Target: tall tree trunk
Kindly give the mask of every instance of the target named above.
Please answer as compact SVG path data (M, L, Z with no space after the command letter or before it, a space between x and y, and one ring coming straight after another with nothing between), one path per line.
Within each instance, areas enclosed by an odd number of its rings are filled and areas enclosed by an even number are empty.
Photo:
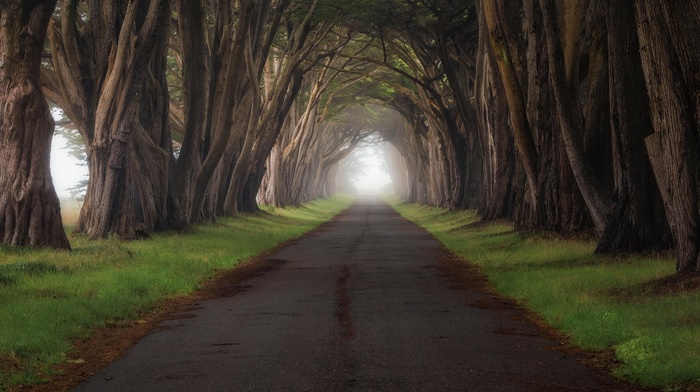
M599 237L603 234L606 225L613 211L613 204L601 183L585 159L583 143L582 118L572 91L573 87L567 79L567 73L574 74L565 67L565 57L561 42L562 36L559 27L559 20L555 3L551 0L539 0L543 18L544 36L547 43L550 79L563 143L575 178L595 226L596 233ZM569 38L569 33L564 35ZM565 29L564 33L570 31Z
M434 55L438 57L455 105L450 111L458 131L450 137L456 149L453 155L458 166L453 169L455 173L455 182L453 190L454 208L478 209L483 205L482 194L483 180L482 165L482 147L479 140L476 109L472 100L475 72L475 59L476 51L472 42L478 30L474 27L474 35L461 33L467 27L457 27L457 25L467 26L471 25L478 26L478 16L475 5L466 9L459 7L452 9L448 7L440 11L434 10L439 21L428 31L434 31L435 41ZM462 17L465 13L468 18L465 22Z
M699 191L700 159L698 155L700 122L700 84L697 79L700 66L700 42L696 39L700 33L700 0L671 1L645 0L636 2L637 29L639 36L643 70L650 99L651 117L655 132L645 139L652 167L663 199L666 215L673 235L677 260L676 268L679 273L700 270L700 234Z
M0 1L0 108L0 206L0 241L8 245L47 247L71 249L61 221L59 201L54 188L49 166L51 141L54 129L54 122L47 103L41 90L40 74L41 58L48 23L57 0L31 1Z
M265 19L259 14L260 10L251 0L238 0L238 21L234 28L229 20L226 26L220 26L227 34L222 35L222 46L227 48L228 52L223 54L219 60L226 64L212 75L210 87L209 116L211 116L208 132L209 141L204 158L189 191L189 207L186 213L189 222L197 222L204 218L213 219L217 210L219 195L212 193L220 184L212 180L216 177L221 178L221 169L229 166L230 162L222 161L222 157L226 154L234 128L234 113L241 108L241 84L246 72L251 73L256 73L251 64L246 65L246 45L251 50L258 49L254 41L256 37L254 32L259 26L255 23L257 19ZM226 12L230 6L227 2L223 2L221 7L227 7ZM205 209L207 201L211 207Z
M519 153L520 161L514 163L512 180L508 184L514 195L516 227L523 229L542 229L563 232L577 231L586 225L586 213L563 146L559 132L555 132L554 124L558 123L558 116L553 106L553 95L549 78L548 53L541 26L542 17L536 0L525 0L522 4L522 10L510 3L496 2L484 5L484 28L490 28L486 44L492 49L499 68L494 72L502 83L505 93L496 97L506 101L515 143ZM500 116L494 124L504 120ZM520 181L524 173L526 181ZM523 197L518 193L526 191Z
M515 197L514 181L516 157L515 147L508 119L508 102L504 99L505 93L488 35L482 12L480 17L481 21L480 26L479 51L477 59L476 100L480 141L483 155L482 165L483 175L483 205L479 212L483 220L493 220L514 217Z
M85 201L76 230L87 233L91 238L102 237L111 233L117 234L123 238L133 238L154 230L181 229L186 225L174 182L172 141L169 128L168 107L169 99L165 77L165 40L161 39L148 66L143 72L144 78L134 100L134 107L126 114L132 120L124 126L123 137L113 139L117 147L106 151L96 149L92 154L88 154L89 164L92 169ZM108 197L112 204L105 203Z
M184 222L173 182L172 170L173 160L168 118L168 96L165 78L166 28L169 15L169 0L155 0L148 2L107 2L91 4L86 14L79 13L77 0L62 0L60 20L50 30L53 70L43 72L53 80L43 87L75 123L86 143L90 176L86 198L76 229L94 239L114 234L131 238L138 232L182 228ZM92 28L86 28L86 18Z
M176 177L177 191L180 196L184 211L189 211L194 197L203 197L195 194L191 191L201 166L202 144L205 137L208 120L208 109L210 105L210 98L209 84L212 73L211 55L206 44L208 40L206 26L206 16L204 0L175 0L178 17L178 30L183 52L182 70L184 105L184 134L181 151L176 164Z
M460 115L457 124L462 133L460 139L463 143L463 183L460 185L462 189L459 204L459 208L477 210L483 206L483 199L482 197L484 184L483 171L483 155L479 135L476 112L470 105L467 110L466 118Z
M274 75L274 82L265 84L265 90L260 85L263 72L263 67L254 66L250 45L245 52L248 72L248 80L251 90L249 94L252 102L250 115L241 153L235 160L227 188L220 198L223 202L222 213L228 216L235 216L239 211L258 210L256 197L264 174L264 165L283 127L286 118L300 90L305 73L311 70L303 65L306 60L316 64L325 56L319 56L314 60L312 53L321 43L330 31L331 24L325 23L317 24L311 19L319 0L315 0L305 12L305 16L301 23L288 22L287 46L276 53L276 62L267 65L268 75Z
M663 210L659 191L653 178L653 174L643 140L653 132L653 128L649 111L649 98L645 87L635 19L635 2L607 1L606 10L609 62L611 127L613 132L612 138L616 207L595 252L602 252L618 249L635 250L667 248L670 244L670 233Z
M527 110L524 93L520 83L514 62L516 60L508 44L508 37L506 33L503 19L519 9L501 1L486 1L482 3L486 23L489 33L489 39L494 51L504 87L506 99L509 107L510 120L516 145L527 180L529 204L533 207L537 205L538 173L538 153L527 116Z
M94 136L88 148L89 166L91 170L87 193L76 231L85 233L91 238L101 238L113 233L128 239L152 230L177 229L184 227L184 219L174 188L172 149L168 117L168 96L165 79L166 38L164 25L169 11L168 0L160 0L147 8L127 10L136 14L135 19L143 18L144 42L140 52L133 53L130 61L126 59L131 25L125 24L120 32L120 44L116 49L114 68L96 110ZM115 95L110 96L109 91L114 91Z

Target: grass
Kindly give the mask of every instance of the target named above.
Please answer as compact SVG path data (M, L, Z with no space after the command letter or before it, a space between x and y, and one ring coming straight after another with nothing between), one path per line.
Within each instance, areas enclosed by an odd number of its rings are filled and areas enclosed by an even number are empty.
M426 228L447 247L470 262L479 265L497 291L519 301L549 324L566 334L574 345L591 350L612 350L621 364L612 371L615 375L641 385L678 391L700 386L700 291L652 295L636 286L674 273L674 260L668 255L624 256L594 255L595 241L564 239L554 236L525 234L514 231L512 224L500 222L484 224L472 224L479 220L474 212L451 212L441 209L404 203L392 198L389 203L403 216Z
M76 222L77 223L82 205L82 201L78 201L69 199L61 199L61 214L62 220L65 226L70 227L75 226Z
M66 360L73 340L88 337L92 329L135 319L156 306L160 300L190 294L218 271L234 267L237 263L259 254L286 240L297 237L326 221L351 203L350 197L338 197L307 204L298 208L270 209L262 213L221 220L215 224L194 227L188 234L170 233L154 234L152 240L124 242L113 239L90 241L80 236L71 236L73 252L0 247L0 390L11 386L41 382L52 374L52 366Z

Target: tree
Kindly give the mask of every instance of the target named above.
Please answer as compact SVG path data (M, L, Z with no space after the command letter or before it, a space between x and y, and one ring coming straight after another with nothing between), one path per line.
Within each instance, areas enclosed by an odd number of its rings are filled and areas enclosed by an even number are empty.
M332 182L329 174L337 163L352 152L355 147L369 134L374 131L371 126L375 119L374 113L365 107L361 107L362 89L372 89L362 72L364 64L345 59L329 52L329 56L321 60L317 68L307 73L301 92L288 116L268 159L265 174L265 186L261 191L262 201L276 206L297 205L321 196L327 196L326 190ZM351 42L339 35L327 41L323 50L341 51L354 49L347 45Z
M258 208L255 200L264 172L264 165L299 90L305 73L311 70L317 63L310 54L331 29L332 24L314 19L318 0L308 3L287 0L278 2L241 0L233 3L221 0L211 4L211 8L204 7L203 2L179 2L178 32L182 43L183 90L185 99L183 113L185 133L178 165L179 186L190 222L214 218L219 215L235 215L240 211L253 211ZM214 22L212 27L207 22L207 14ZM207 52L206 47L219 49Z
M537 193L539 176L538 167L538 153L527 116L527 110L525 96L517 74L515 62L519 60L518 56L514 57L508 44L508 38L505 27L512 24L504 21L509 15L505 13L510 9L512 15L519 10L511 5L506 7L499 1L491 2L487 1L482 3L482 8L484 15L482 22L487 26L490 45L495 54L495 58L500 72L500 79L503 84L506 98L509 107L510 121L519 155L525 172L528 184L528 195L530 206L535 209L538 203ZM519 68L522 75L524 66L520 65Z
M54 121L41 88L40 71L42 54L47 27L57 0L30 1L14 0L2 0L0 6L0 82L0 163L0 241L8 245L47 247L71 249L61 221L59 201L53 185L49 165L50 146L54 128Z
M169 8L169 0L84 3L74 0L62 0L59 17L50 30L52 68L42 70L46 80L44 88L49 98L62 108L81 132L86 144L90 176L87 193L76 229L94 239L114 234L132 238L136 232L182 228L185 223L175 190L172 172L173 159L168 117L168 92L165 80L166 30Z
M662 197L666 214L673 236L677 260L676 269L679 273L700 271L700 239L699 187L700 160L698 156L700 121L700 88L697 71L700 67L700 42L696 39L700 31L700 1L670 1L635 1L637 31L639 36L641 57L649 99L654 133L646 137L645 141L651 163Z
M182 47L183 96L185 97L183 114L185 134L177 167L178 189L183 201L188 222L193 223L203 220L213 220L217 214L220 192L217 180L224 181L219 173L226 165L221 162L236 154L235 147L244 135L239 127L234 128L234 116L245 118L246 96L252 87L247 78L248 73L257 74L264 64L282 15L290 1L280 1L276 9L268 10L271 1L256 2L245 0L231 2L220 0L212 3L208 10L201 1L177 1L178 12L178 32ZM271 25L266 25L271 11L274 16ZM206 21L209 14L214 21L212 27Z
M597 253L617 249L635 250L668 248L670 244L670 232L664 215L660 192L655 183L644 141L653 131L649 109L649 99L644 81L638 37L636 31L635 6L634 2L608 1L604 12L606 17L609 67L609 93L613 171L614 175L614 191L615 209L597 246Z
M392 180L398 185L399 196L411 202L423 204L432 204L432 193L430 163L428 149L427 128L416 112L416 108L408 98L398 99L393 102L395 110L400 114L402 121L398 121L394 132L388 132L383 136L390 143L401 158L401 164L397 163L398 157L392 158L391 173Z
M516 187L516 154L512 131L508 119L508 104L492 45L489 44L489 35L486 24L483 19L484 13L480 12L480 22L479 47L477 56L475 96L478 125L481 147L483 154L483 174L484 184L483 205L479 212L483 220L509 219L514 217L518 191Z
M584 1L576 7L557 7L553 1L547 0L539 0L543 21L543 32L548 52L549 79L551 83L558 124L561 131L561 136L572 171L594 224L595 231L599 237L603 235L606 226L612 215L614 206L603 184L586 160L583 142L582 114L575 101L576 85L573 77L576 59L574 56L581 44L581 37L576 27L580 28L581 14L587 5ZM566 30L559 30L559 20L568 21ZM564 49L561 41L567 45Z
M542 28L542 16L537 1L525 0L515 6L512 2L498 1L482 3L484 15L483 20L489 33L487 42L494 54L500 75L496 77L502 82L515 144L519 159L518 166L525 176L525 185L520 187L517 176L514 185L525 195L519 196L515 214L516 226L522 229L537 230L541 229L562 232L573 232L586 227L586 212L572 173L557 125L559 121L553 102L552 85L549 81L549 53Z
M224 170L222 178L230 178L228 185L223 187L221 211L222 215L235 216L239 211L250 212L258 210L256 199L265 171L265 163L271 152L292 106L300 91L304 77L324 58L335 50L325 50L323 44L335 26L331 21L317 19L316 10L320 0L315 0L310 4L294 3L285 21L287 29L280 38L284 46L275 47L271 54L273 58L262 68L248 61L250 94L248 122L240 153L231 163L224 161L223 169L230 168L230 176ZM253 59L250 54L247 59ZM254 73L256 69L261 71Z

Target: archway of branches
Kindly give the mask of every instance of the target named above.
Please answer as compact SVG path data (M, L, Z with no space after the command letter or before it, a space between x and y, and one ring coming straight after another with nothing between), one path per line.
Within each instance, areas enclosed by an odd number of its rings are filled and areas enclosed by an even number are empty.
M700 269L700 191L698 150L700 45L692 31L700 22L696 0L671 5L664 1L596 2L438 0L434 1L308 0L170 0L98 2L45 0L18 7L0 5L7 26L2 31L0 78L3 110L0 185L0 238L5 244L70 247L61 227L57 197L49 180L48 149L53 128L46 99L63 111L84 142L90 177L76 231L95 239L114 234L129 238L137 230L168 230L257 209L259 202L290 206L335 192L340 163L364 143L383 143L395 191L406 200L453 209L477 209L484 220L513 219L519 229L568 233L591 228L599 240L598 251L663 249L676 245L679 273Z

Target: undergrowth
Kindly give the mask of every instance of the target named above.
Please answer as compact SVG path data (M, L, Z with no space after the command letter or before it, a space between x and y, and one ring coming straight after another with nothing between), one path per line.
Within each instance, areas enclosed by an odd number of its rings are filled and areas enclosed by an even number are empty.
M70 235L73 252L6 247L0 247L0 391L13 385L31 384L44 381L53 373L52 366L66 360L73 340L87 337L93 328L122 323L154 308L160 300L190 294L218 271L232 268L238 263L261 253L286 240L297 237L325 222L352 202L347 196L308 203L298 208L278 208L230 219L221 219L215 224L194 227L185 234L172 232L154 234L151 240L122 242L114 238L98 241L88 241L85 237Z
M518 300L527 308L538 314L549 324L566 334L574 345L591 350L613 350L620 362L620 366L610 370L619 377L642 385L677 390L700 386L700 291L649 294L648 290L639 289L646 283L674 274L674 261L668 254L635 256L594 255L595 244L594 240L566 239L550 235L525 235L515 231L511 223L476 223L479 219L473 211L457 212L405 203L393 198L390 202L400 214L424 227L448 248L470 262L479 265L498 292Z

